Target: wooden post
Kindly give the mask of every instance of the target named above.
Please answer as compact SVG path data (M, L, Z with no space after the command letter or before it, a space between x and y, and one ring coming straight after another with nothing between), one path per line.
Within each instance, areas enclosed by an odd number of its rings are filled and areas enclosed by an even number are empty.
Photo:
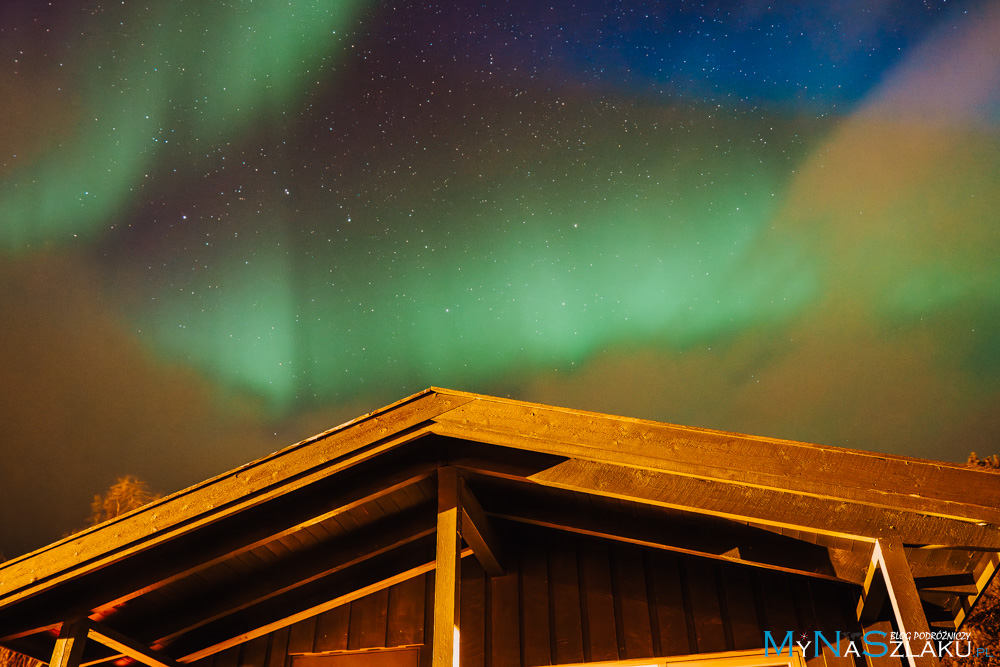
M63 622L48 667L79 667L82 658L84 646L87 638L87 630L86 619L75 619Z
M459 478L455 468L446 466L438 469L438 499L436 561L433 620L432 667L459 667L460 624L459 619L461 557L461 510L459 498Z
M905 648L907 660L911 667L938 667L939 661L936 654L937 643L931 640L930 630L911 571L907 562L902 541L897 537L876 540L872 559L877 563L884 577L885 586ZM932 651L925 650L929 642Z

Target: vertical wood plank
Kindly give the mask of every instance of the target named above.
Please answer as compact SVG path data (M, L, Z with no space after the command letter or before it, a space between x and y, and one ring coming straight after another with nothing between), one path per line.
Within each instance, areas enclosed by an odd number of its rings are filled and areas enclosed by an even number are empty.
M320 615L317 620L315 650L319 652L326 651L346 650L348 646L351 604L343 604Z
M553 640L553 660L555 664L579 663L584 661L582 625L579 583L575 545L575 539L569 535L551 533L547 543L548 558L549 582Z
M579 546L579 563L583 584L581 594L586 600L586 618L589 661L619 660L615 621L614 599L613 595L610 558L606 544L590 540L582 540Z
M435 572L432 570L424 575L425 583L425 592L423 646L421 647L419 657L420 667L432 667L432 650L434 619L434 596L436 587L435 584Z
M612 572L615 592L619 599L625 652L621 659L643 658L652 656L652 638L642 555L639 549L631 545L617 544L611 547L613 567Z
M216 654L215 653L213 667L238 667L240 659L240 651L241 647L237 645L224 650Z
M419 644L423 641L424 607L425 593L425 577L417 576L390 587L388 597L387 637L386 646L401 646Z
M481 564L474 558L464 558L461 565L461 615L460 667L485 667L485 633L486 619L485 598L486 576Z
M434 605L434 620L432 644L432 667L457 667L455 663L458 656L456 642L460 643L460 601L461 561L460 514L457 470L447 466L438 469L438 502Z
M692 646L688 639L687 619L684 606L684 599L678 567L678 558L674 553L665 552L652 554L650 564L649 573L652 578L652 589L654 593L654 600L650 603L656 605L662 656L669 656L693 654L696 650L696 646Z
M798 619L792 598L792 592L789 585L788 576L781 573L767 570L758 570L756 574L763 599L768 625L764 630L770 630L775 637L784 636L787 631L793 631L797 630Z
M291 654L312 652L313 650L316 626L316 617L311 617L295 623L290 626L287 653Z
M79 667L87 637L87 628L84 619L76 619L62 623L49 664L50 667Z
M289 662L287 652L289 633L289 628L285 627L275 631L269 635L270 639L267 666L270 667L283 667Z
M734 650L735 643L733 635L731 615L729 608L728 599L725 594L724 580L722 570L723 563L715 562L713 566L715 573L715 580L721 619L725 640L726 650Z
M524 667L533 667L552 664L549 619L549 589L547 560L544 548L544 542L535 531L525 531L521 544L519 585L521 604L521 635L523 642L523 657Z
M352 650L367 648L385 647L386 643L388 596L388 588L370 594L351 603L350 622L348 648Z
M808 583L805 579L798 577L791 577L789 581L792 592L792 598L798 620L797 629L813 634L818 628L818 620L814 610Z
M792 599L797 619L797 628L808 636L809 640L815 642L816 637L814 633L820 628L814 609L807 580L800 577L789 577L789 584L792 594ZM805 656L807 667L826 667L826 662L822 651L823 647L814 644L805 649Z
M238 663L240 667L265 667L269 641L267 636L264 635L253 639L245 643L240 646L239 657Z
M685 565L687 575L686 582L689 589L696 637L698 653L726 651L726 639L722 621L718 590L713 563L706 559L698 558L688 558Z
M729 620L733 641L733 649L738 650L756 648L763 644L763 631L758 620L750 573L748 568L727 564L722 567L723 590L727 603Z
M491 602L489 610L489 621L491 625L490 667L520 667L521 663L520 644L520 604L518 588L518 567L516 559L511 558L507 564L507 573L503 576L490 578L489 583L491 587Z
M850 640L847 633L860 629L855 619L844 614L841 603L841 596L837 586L831 582L818 580L809 582L812 601L818 629L822 631L829 642L837 645L836 651L825 645L821 646L824 667L854 667L854 659L844 654ZM841 639L838 645L836 639L838 629L841 633Z

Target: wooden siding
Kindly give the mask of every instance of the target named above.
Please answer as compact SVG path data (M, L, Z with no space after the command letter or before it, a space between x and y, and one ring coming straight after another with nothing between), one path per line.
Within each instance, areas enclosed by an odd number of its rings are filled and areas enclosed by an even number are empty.
M462 565L460 658L462 667L528 667L762 648L765 628L780 640L787 631L862 632L852 613L858 592L852 586L777 572L527 526L503 526L507 555L504 576L489 578L474 558L465 558ZM409 580L194 663L196 667L291 667L291 654L421 645L430 635L434 572ZM827 647L817 659L809 648L809 667L900 667L898 658L861 661L837 656ZM429 665L429 651L421 650L421 665ZM885 621L871 628L892 630Z

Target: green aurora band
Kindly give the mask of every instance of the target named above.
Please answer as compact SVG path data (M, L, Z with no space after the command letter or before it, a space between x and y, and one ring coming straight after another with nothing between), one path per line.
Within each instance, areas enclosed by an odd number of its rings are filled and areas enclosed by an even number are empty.
M98 235L134 205L153 169L194 170L221 148L255 127L279 124L287 111L296 108L305 90L316 82L315 70L329 67L366 4L361 0L254 0L236 3L203 3L187 1L157 2L140 7L122 2L88 14L73 43L67 44L58 65L72 71L65 78L79 83L61 95L75 109L75 126L68 130L71 136L0 182L0 248L18 252L54 240L64 243L72 234L86 239Z

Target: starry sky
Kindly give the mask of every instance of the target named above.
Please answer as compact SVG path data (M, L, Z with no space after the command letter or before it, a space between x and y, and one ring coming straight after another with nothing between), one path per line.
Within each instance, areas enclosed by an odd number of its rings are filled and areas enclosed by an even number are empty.
M4 0L0 6L0 551L10 558L83 526L90 499L122 474L136 474L162 493L172 492L432 385L677 423L948 461L1000 451L1000 3L963 0L804 0L799 3L578 0L433 3L362 0Z

